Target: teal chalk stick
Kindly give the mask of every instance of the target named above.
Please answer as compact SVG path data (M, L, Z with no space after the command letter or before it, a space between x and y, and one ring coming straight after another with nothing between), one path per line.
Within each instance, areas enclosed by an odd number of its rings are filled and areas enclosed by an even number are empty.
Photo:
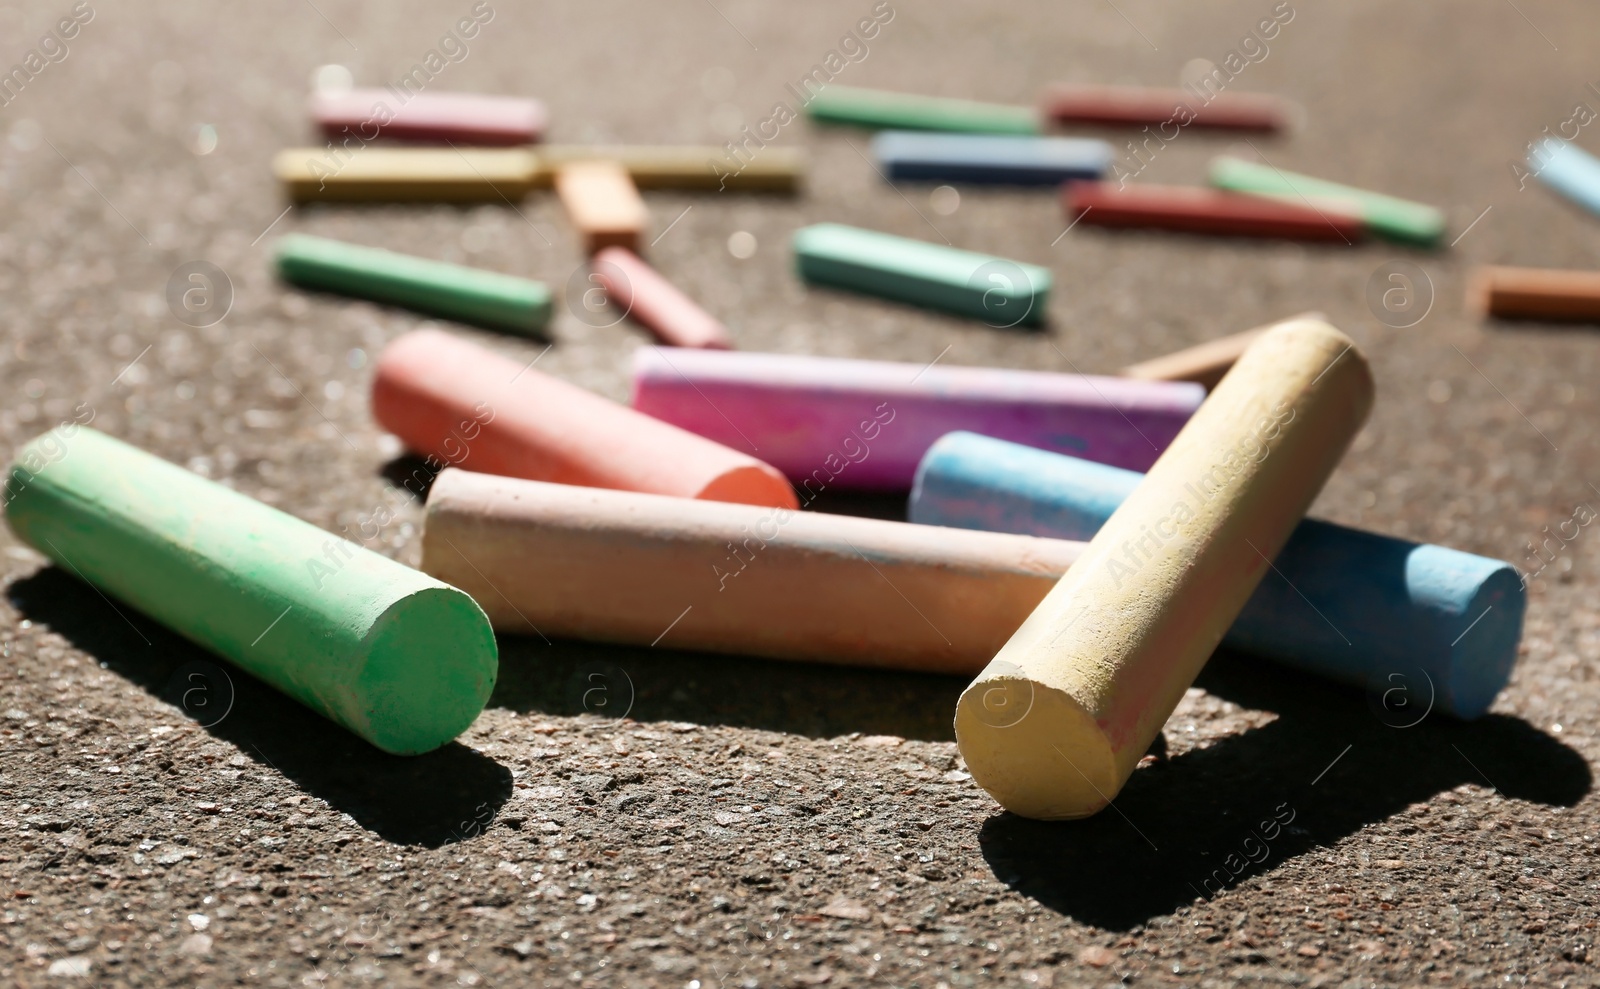
M281 277L294 285L390 304L483 327L524 334L537 333L548 324L551 314L551 295L545 284L524 278L321 238L294 234L277 241L276 264Z
M807 115L820 122L884 129L1032 135L1040 132L1039 115L1033 107L991 103L834 85L830 84L814 94L805 105Z
M1343 209L1359 217L1373 234L1389 240L1434 247L1446 231L1445 218L1439 210L1427 205L1282 170L1273 166L1224 156L1213 160L1210 172L1210 184L1227 190L1272 198L1303 205L1308 201L1317 209Z
M792 242L799 274L803 280L977 318L997 327L1040 324L1044 319L1052 274L1043 267L839 224L820 224L797 230Z

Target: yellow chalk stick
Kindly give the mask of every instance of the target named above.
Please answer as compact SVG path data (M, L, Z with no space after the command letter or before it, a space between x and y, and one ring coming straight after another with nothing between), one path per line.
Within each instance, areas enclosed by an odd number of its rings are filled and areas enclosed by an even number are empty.
M599 147L574 145L531 148L457 148L366 146L347 148L310 147L284 150L274 157L273 172L293 201L518 201L531 189L552 187L557 168L572 163L606 160L623 165L638 188L794 192L804 169L804 159L797 150L768 147L746 161L729 157L723 148L692 146L631 146Z
M1342 333L1323 322L1303 319L1274 326L1250 347L1059 582L961 697L954 722L960 750L974 779L1014 814L1038 819L1070 819L1093 815L1116 796L1271 564L1361 425L1372 403L1373 383L1365 358Z
M466 148L459 149L364 147L348 152L334 152L324 148L289 149L278 153L273 162L274 173L293 201L519 201L537 182L541 166L535 153L520 148L506 149Z
M762 148L752 156L730 157L723 148L688 146L542 146L538 153L545 166L542 176L551 176L558 166L578 161L603 160L614 161L626 168L639 188L655 188L754 191L794 191L804 170L804 157L798 150L773 147Z

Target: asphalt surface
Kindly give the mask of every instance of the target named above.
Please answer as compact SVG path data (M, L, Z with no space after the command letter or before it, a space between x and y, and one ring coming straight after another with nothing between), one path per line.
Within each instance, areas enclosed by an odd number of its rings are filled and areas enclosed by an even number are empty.
M1600 554L1584 528L1533 581L1523 656L1494 713L1471 725L1373 704L1355 691L1218 655L1112 810L1080 824L1036 824L1005 815L963 772L950 727L959 680L504 638L500 684L487 711L459 742L420 759L389 758L0 535L7 595L0 621L0 978L18 985L638 985L676 987L827 985L1600 985L1600 802L1593 793ZM1290 96L1305 110L1294 134L1241 140L1189 131L1156 154L1138 181L1195 182L1220 150L1439 204L1452 219L1451 249L1336 248L1071 229L1051 193L961 190L958 208L925 186L887 187L864 159L868 134L788 124L778 141L807 149L812 165L803 196L650 193L654 264L726 321L745 349L1098 372L1305 309L1321 309L1369 353L1379 383L1377 410L1314 509L1321 516L1515 561L1584 505L1600 506L1594 328L1483 323L1461 302L1472 263L1593 267L1600 258L1600 223L1511 172L1528 141L1600 102L1600 66L1585 49L1600 11L1548 2L1291 3L1294 16L1232 86ZM75 417L334 531L393 508L370 547L415 564L422 509L396 482L410 467L366 410L372 355L423 320L403 312L285 289L268 270L272 239L290 230L321 234L568 283L582 258L550 194L510 206L290 209L267 169L278 148L313 142L302 99L316 66L341 62L362 85L393 81L472 9L461 3L91 4L95 16L0 109L0 434L6 450ZM550 104L554 142L719 142L756 121L872 7L867 1L491 4L494 14L437 88L535 94ZM1273 7L1265 0L1181 8L1149 0L991 5L892 0L893 17L838 82L1024 103L1049 81L1174 84L1194 58L1220 62ZM1007 330L799 285L785 241L798 225L839 220L1050 266L1058 280L1044 331ZM635 327L563 311L548 341L463 334L554 373L623 400ZM233 286L226 319L196 328L177 321L166 297L181 264L216 264ZM0 64L9 64L73 7L66 1L0 11ZM1368 305L1373 274L1393 260L1420 266L1417 324ZM822 507L895 515L897 502L836 500ZM729 252L737 232L753 236L753 256Z

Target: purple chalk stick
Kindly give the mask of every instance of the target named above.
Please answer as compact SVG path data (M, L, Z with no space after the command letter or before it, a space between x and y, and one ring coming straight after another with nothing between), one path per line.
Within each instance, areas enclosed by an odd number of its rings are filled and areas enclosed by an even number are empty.
M768 354L647 347L636 350L633 368L633 406L639 411L761 458L785 473L805 493L825 488L891 491L910 489L920 458L936 440L950 431L965 430L1132 470L1147 470L1205 398L1204 388L1193 383L1138 380L1046 372Z

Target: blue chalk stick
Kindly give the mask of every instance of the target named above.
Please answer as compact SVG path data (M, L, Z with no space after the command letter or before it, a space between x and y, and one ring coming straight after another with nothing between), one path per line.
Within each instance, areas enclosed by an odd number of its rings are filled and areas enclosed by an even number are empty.
M1549 138L1537 145L1527 158L1530 168L1541 182L1588 210L1600 215L1600 160L1573 145L1555 138Z
M1507 563L1435 545L1424 545L1309 519L1300 524L1223 641L1229 647L1369 689L1382 697L1385 721L1399 728L1437 709L1468 720L1484 713L1510 677L1521 635L1527 595L1517 570ZM1087 541L1142 479L1143 474L958 431L938 439L920 462L910 503L911 522Z
M876 159L889 180L922 180L1015 185L1056 185L1072 179L1098 179L1106 172L1114 155L1105 141L1073 138L933 133L889 131L878 134L872 142Z

